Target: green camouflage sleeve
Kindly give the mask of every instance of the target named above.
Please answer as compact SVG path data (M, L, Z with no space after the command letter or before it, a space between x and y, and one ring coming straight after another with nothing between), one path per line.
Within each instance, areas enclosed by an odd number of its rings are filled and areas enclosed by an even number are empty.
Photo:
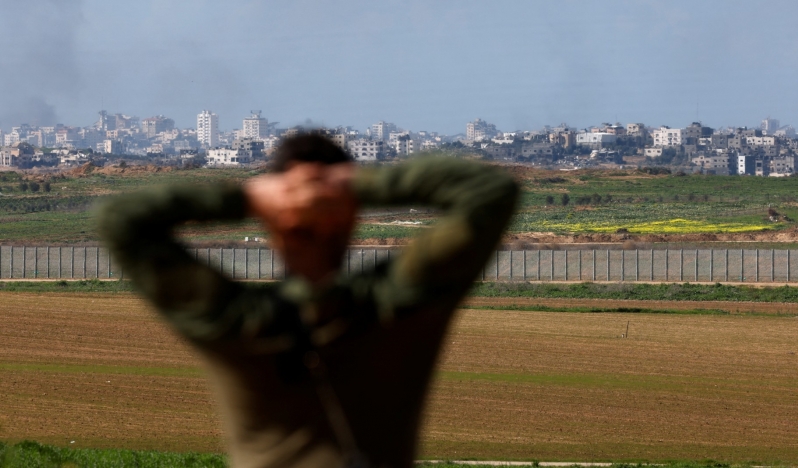
M497 244L513 213L518 193L518 186L508 174L498 167L452 158L424 157L393 167L360 170L355 181L356 192L363 205L424 205L441 209L442 215L432 228L424 229L389 267L383 283L374 285L374 294L378 315L385 321L419 304L441 301L457 301L465 294Z
M102 207L98 216L100 235L123 270L125 277L130 278L139 292L154 304L158 311L189 339L198 343L231 342L240 338L262 339L279 337L298 326L295 308L280 297L277 287L246 288L213 269L199 263L189 255L184 246L173 237L172 230L176 225L186 221L239 220L245 217L246 203L242 189L229 183L205 186L171 186L116 197Z

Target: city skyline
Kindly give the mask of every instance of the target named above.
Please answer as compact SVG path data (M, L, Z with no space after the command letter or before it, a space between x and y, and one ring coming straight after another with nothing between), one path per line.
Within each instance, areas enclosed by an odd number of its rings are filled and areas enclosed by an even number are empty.
M790 46L798 37L790 21L798 11L795 2L643 2L631 1L534 3L500 2L490 6L475 2L396 3L258 2L239 0L228 4L176 1L111 3L89 0L69 2L31 2L0 0L0 37L6 46L0 89L0 127L6 129L21 122L90 124L97 108L139 115L170 115L179 127L188 127L202 108L215 109L222 131L239 127L239 117L258 107L286 128L307 121L326 126L351 125L361 129L385 117L412 129L459 133L463 122L480 117L510 131L566 121L578 128L606 120L676 126L699 120L711 126L756 125L761 116L776 115L786 122L795 121L798 90L791 81L796 63Z

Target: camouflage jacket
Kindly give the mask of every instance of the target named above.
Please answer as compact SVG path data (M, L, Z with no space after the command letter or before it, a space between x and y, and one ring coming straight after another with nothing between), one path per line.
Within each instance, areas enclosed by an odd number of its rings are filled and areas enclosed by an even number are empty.
M414 457L422 407L437 355L452 314L496 246L512 214L518 190L512 178L498 168L455 159L421 158L394 167L358 169L353 184L362 206L427 206L439 209L442 215L432 228L420 228L413 242L390 260L378 264L373 271L338 278L322 290L314 290L298 277L264 285L232 281L217 271L197 262L172 235L172 228L185 221L238 220L245 216L245 197L240 187L224 184L205 187L175 186L117 197L103 207L100 214L100 234L138 290L204 357L222 409L232 467L324 467L345 466L354 449L373 466L410 467ZM334 312L332 320L315 323L321 309ZM311 372L306 371L309 357L323 364Z

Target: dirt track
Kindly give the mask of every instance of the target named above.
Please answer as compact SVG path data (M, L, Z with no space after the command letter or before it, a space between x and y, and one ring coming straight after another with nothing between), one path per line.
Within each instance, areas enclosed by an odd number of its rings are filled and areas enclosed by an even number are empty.
M798 321L794 317L693 315L546 313L519 311L461 310L448 338L427 413L422 455L437 458L580 460L658 460L683 458L798 463ZM182 341L162 325L141 301L130 295L0 293L0 440L30 439L77 447L103 447L222 451L220 426L198 362ZM676 303L663 303L662 308L675 309ZM629 323L629 338L620 338Z
M614 309L619 308L649 310L719 310L731 313L751 313L780 315L785 314L798 314L798 303L737 302L733 301L654 301L632 300L594 299L524 298L474 298L470 299L465 303L470 307L489 307L493 308L505 306L512 307L526 307L542 306L556 308L581 308Z

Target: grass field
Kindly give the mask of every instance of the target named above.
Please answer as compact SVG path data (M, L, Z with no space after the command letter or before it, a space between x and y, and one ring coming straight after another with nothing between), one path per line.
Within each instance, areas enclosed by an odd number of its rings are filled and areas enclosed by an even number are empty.
M792 220L798 220L798 178L650 175L633 171L579 171L568 173L519 167L509 167L523 187L519 212L511 224L511 231L517 233L553 232L558 234L613 233L620 229L639 234L741 233L767 230L779 230L795 225L792 221L771 222L767 219L768 205ZM102 169L83 174L70 174L64 177L51 177L51 191L31 193L20 188L23 178L44 180L45 176L23 175L11 172L0 173L0 242L53 243L95 242L96 238L92 209L98 201L109 195L162 184L181 183L194 184L222 179L241 181L257 172L243 169L201 169L152 172L128 170L124 174ZM360 240L407 239L419 229L402 223L419 222L421 226L430 224L434 217L406 212L398 215L366 217L354 237ZM197 242L220 241L240 241L246 236L263 236L255 222L188 230L187 235ZM571 198L565 207L561 202L564 193ZM546 197L552 197L553 204L547 204Z
M798 321L795 316L743 315L705 315L543 312L468 309L460 313L448 338L432 393L423 432L422 456L435 459L600 460L623 462L712 459L732 463L798 464L798 342ZM163 326L139 299L127 293L45 293L0 292L0 396L0 439L10 443L26 440L79 449L125 449L220 453L223 449L218 421L199 363L182 341Z

